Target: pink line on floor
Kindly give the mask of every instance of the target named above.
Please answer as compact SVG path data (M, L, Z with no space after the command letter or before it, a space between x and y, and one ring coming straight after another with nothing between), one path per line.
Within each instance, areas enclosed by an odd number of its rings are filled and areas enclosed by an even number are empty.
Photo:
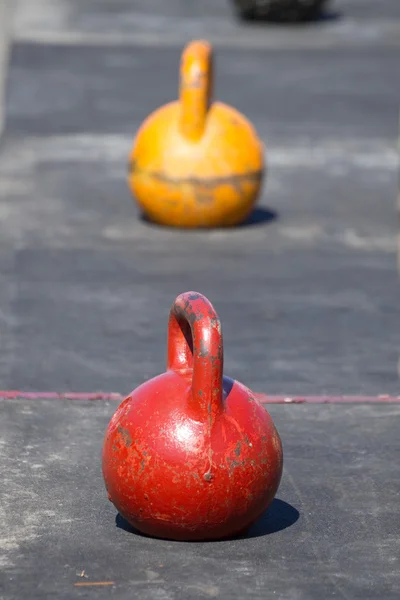
M352 396L348 395L338 396L286 396L272 396L256 393L255 395L259 401L265 404L301 404L305 403L314 404L337 404L354 403L358 404L385 403L400 403L400 396L378 395L380 396Z
M3 391L0 391L0 399L26 399L31 400L44 399L65 400L63 399L72 400L88 401L101 400L105 401L109 400L122 401L125 397L117 393L112 393L94 392L90 393L84 392L65 392L61 393L57 392L27 392L15 390L7 390Z
M335 396L322 395L316 396L272 396L260 393L255 393L256 398L263 404L339 404L348 404L353 403L357 404L388 403L400 403L400 396L378 395L380 396L349 396L351 395ZM0 390L0 399L4 399L9 400L14 399L37 400L41 399L60 400L97 401L113 401L120 402L126 397L118 393L89 392L66 392L62 393L56 392L31 392L15 390Z

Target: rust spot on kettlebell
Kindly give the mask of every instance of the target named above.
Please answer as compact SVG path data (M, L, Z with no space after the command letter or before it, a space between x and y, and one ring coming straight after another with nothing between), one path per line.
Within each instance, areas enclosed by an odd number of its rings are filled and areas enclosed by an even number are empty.
M238 441L236 446L234 452L237 457L239 457L241 453L241 449L242 443L241 441Z
M201 300L202 297L201 294L195 292L193 293L189 293L187 299L188 297L188 301L192 301Z
M127 448L128 447L129 447L133 444L132 439L130 433L128 429L124 428L119 425L117 429L118 433L121 435L123 442Z

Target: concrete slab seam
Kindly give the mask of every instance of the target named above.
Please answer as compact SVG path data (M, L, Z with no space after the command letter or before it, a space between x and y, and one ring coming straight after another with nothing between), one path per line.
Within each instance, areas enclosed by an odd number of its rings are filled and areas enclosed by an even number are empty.
M301 404L305 403L316 404L345 404L400 403L400 396L391 396L382 394L377 396L327 396L323 395L309 396L287 396L283 395L277 396L260 393L253 393L257 400L263 404ZM114 401L121 402L129 395L122 395L118 393L90 392L32 392L13 390L0 390L0 400L65 400L88 401Z
M397 22L382 19L371 26L366 22L361 30L350 20L342 27L325 28L318 36L305 36L292 30L286 29L286 35L282 36L282 31L269 30L268 34L255 32L251 35L244 35L241 30L234 29L226 33L217 35L210 33L208 38L216 48L277 51L288 50L326 50L330 49L343 50L350 48L361 48L385 40L385 47L396 47L400 44L399 35L399 26ZM77 31L67 27L62 30L51 30L35 26L28 31L23 27L17 28L15 32L15 41L22 43L34 43L42 45L90 46L97 47L178 47L184 45L187 41L187 35L183 29L177 32L164 32L162 36L157 32L136 30L129 33L123 32L102 32Z
M11 36L10 32L11 16L11 0L0 0L0 136L1 138L5 124L5 93L8 65L10 52Z

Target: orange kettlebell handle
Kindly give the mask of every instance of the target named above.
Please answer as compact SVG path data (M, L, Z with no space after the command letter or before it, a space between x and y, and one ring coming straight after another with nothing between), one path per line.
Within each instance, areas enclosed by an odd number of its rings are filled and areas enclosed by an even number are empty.
M179 129L183 136L189 140L194 142L199 140L203 133L210 104L213 84L212 63L212 47L210 43L206 41L201 40L189 43L185 48L182 54L180 69L180 116Z
M198 413L201 419L211 418L223 410L223 342L220 321L216 312L210 302L202 295L196 292L191 291L179 295L172 306L170 311L168 331L168 348L167 369L179 372L192 371L192 389L193 411Z

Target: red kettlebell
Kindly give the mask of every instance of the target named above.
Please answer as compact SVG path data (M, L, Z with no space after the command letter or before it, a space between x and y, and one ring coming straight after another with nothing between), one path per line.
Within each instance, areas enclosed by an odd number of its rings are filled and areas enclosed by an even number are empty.
M220 321L211 303L199 293L187 292L177 297L171 309L169 319L167 371L139 386L120 405L111 419L104 439L102 469L108 496L123 518L142 533L155 537L178 540L205 540L226 538L243 533L256 521L271 503L278 489L282 474L283 460L281 440L270 415L256 399L251 391L239 382L223 376L223 345Z

